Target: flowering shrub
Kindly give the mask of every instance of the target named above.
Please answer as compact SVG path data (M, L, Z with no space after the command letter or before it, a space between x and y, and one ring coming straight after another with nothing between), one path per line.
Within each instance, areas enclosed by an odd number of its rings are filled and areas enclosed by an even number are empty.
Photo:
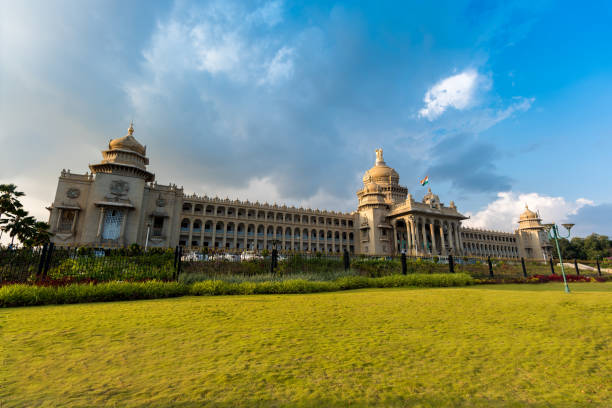
M569 282L605 282L607 279L600 277L592 277L580 275L581 276L575 275L566 275L566 280ZM535 275L531 278L537 279L537 283L558 282L563 282L563 278L562 275Z

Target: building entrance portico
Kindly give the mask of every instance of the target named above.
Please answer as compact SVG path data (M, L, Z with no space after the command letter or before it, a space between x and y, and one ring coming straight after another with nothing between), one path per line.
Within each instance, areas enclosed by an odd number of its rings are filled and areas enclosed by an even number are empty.
M409 214L405 215L393 216L391 222L394 227L396 243L396 249L398 253L404 253L414 256L444 256L461 254L461 247L456 244L460 241L457 235L458 225L456 221L451 219L446 219L434 218L424 215Z

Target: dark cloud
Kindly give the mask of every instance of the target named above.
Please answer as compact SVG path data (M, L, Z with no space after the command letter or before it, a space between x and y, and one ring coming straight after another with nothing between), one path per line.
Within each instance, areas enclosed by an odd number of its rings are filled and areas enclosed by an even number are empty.
M612 203L605 203L603 204L593 206L587 205L581 208L576 214L569 217L569 222L577 224L572 230L572 235L586 236L595 233L612 237Z
M428 170L427 174L436 179L450 182L454 188L468 192L487 193L511 190L512 179L498 173L495 163L502 153L492 144L480 141L472 136L460 134L446 139L440 142L432 148L431 155L434 159L434 163Z

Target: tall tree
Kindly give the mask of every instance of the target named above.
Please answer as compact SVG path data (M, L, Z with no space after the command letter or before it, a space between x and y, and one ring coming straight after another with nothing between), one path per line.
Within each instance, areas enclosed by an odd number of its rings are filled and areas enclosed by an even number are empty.
M18 209L22 208L22 204L19 202L18 197L24 196L24 192L17 191L17 186L13 184L0 184L0 218L5 215L9 215L14 213Z

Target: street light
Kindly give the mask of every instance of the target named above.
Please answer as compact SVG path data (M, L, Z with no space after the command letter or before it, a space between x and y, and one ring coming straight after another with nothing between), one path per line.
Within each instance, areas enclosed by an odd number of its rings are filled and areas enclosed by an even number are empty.
M545 228L550 238L554 240L557 248L559 260L561 267L565 288L565 293L571 293L568 286L564 269L564 266L558 242L558 238L569 238L571 228L576 224L567 223L569 224L562 224L562 226L568 230L567 236L562 236L559 234L559 230L557 225L553 223L549 224L544 224L544 228Z
M145 251L146 253L148 247L149 237L151 224L149 221L147 224L147 230L145 244Z

